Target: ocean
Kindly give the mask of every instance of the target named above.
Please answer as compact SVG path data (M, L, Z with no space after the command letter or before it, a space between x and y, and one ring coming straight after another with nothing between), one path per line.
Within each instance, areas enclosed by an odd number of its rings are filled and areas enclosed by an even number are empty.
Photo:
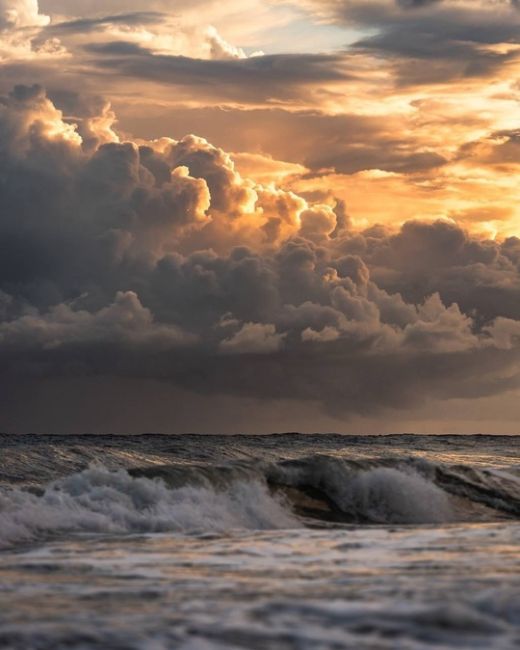
M11 650L93 650L354 649L437 650L451 648L520 649L520 466L518 438L498 436L361 436L278 434L262 436L181 435L87 436L0 435L0 648Z

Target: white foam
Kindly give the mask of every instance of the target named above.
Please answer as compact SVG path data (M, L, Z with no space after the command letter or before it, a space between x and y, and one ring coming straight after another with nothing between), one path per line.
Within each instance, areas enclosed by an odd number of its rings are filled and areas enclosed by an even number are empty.
M0 547L45 536L69 532L113 533L138 532L222 532L232 529L270 529L295 527L299 523L282 501L270 495L266 485L258 481L237 481L221 492L205 487L187 486L170 490L162 481L131 477L125 470L111 471L101 467L95 467L49 484L41 497L21 489L13 489L0 494Z
M434 523L447 522L453 520L453 512L448 495L432 482L414 471L405 471L393 468L379 467L361 472L342 485L338 492L339 507L347 511L353 511L374 521L385 523Z

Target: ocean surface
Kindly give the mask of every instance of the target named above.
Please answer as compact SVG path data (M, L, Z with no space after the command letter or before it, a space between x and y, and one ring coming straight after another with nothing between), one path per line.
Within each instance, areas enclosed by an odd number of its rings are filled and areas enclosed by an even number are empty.
M520 438L495 436L355 436L282 434L267 436L20 436L0 435L0 648L12 650L74 650L360 649L433 650L451 648L520 649Z

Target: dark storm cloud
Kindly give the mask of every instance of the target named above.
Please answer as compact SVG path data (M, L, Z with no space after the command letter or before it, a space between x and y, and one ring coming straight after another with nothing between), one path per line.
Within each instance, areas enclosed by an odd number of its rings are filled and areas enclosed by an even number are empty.
M447 81L451 79L469 77L486 77L519 57L515 51L498 52L484 46L518 43L520 38L520 15L517 2L501 2L494 6L486 2L463 3L444 0L377 0L370 2L356 0L347 2L318 1L314 5L328 12L336 22L357 26L375 33L360 39L353 46L354 50L370 52L395 62L398 82L402 84L427 84Z
M19 87L0 100L0 350L2 386L27 378L109 376L159 379L200 394L225 393L229 395L319 401L332 413L373 412L381 408L414 404L425 396L476 398L517 387L520 332L520 241L512 237L503 243L475 239L453 224L409 222L396 233L380 227L352 233L329 206L311 203L275 187L261 187L239 176L227 154L195 136L140 145L119 141L106 123L107 115L93 116L95 102L81 110L78 96L65 97L81 117L76 128L66 123L40 87Z
M369 235L348 244L362 251L362 256L372 270L372 275L376 282L390 292L399 291L406 300L415 303L420 302L434 291L438 291L445 304L456 302L464 312L476 314L478 321L488 322L500 315L515 319L520 318L518 298L520 290L519 261L517 254L519 240L514 237L506 239L502 244L490 241L484 241L470 237L459 227L452 223L440 222L429 224L417 222L405 223L398 234L377 233L376 238Z
M510 42L518 42L520 23L512 27L498 29L496 35L492 36L492 28L485 26L477 29L472 26L456 31L450 29L451 20L448 16L447 21L440 21L436 24L429 20L426 25L421 22L414 23L408 22L383 30L381 34L358 41L355 46L360 49L375 52L383 55L395 57L397 65L396 71L399 82L426 85L432 83L445 82L450 79L468 77L486 77L509 63L518 59L518 53L514 51L502 53L482 50L480 45ZM407 60L433 61L431 68L422 66L418 68ZM481 34L477 33L482 28Z
M305 87L318 83L332 83L354 79L353 75L349 73L343 54L289 54L267 55L249 58L205 60L185 57L155 54L144 47L129 43L118 41L109 43L86 45L86 52L98 56L90 61L91 65L120 76L158 82L162 84L190 88L195 94L211 92L212 100L237 101L243 103L281 100L299 96Z

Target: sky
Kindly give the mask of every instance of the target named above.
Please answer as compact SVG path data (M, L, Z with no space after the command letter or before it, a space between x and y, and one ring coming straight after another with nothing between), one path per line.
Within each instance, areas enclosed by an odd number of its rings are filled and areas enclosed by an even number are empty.
M265 433L275 431L367 433L520 433L520 3L515 0L117 0L0 0L0 431L27 433L144 432Z

